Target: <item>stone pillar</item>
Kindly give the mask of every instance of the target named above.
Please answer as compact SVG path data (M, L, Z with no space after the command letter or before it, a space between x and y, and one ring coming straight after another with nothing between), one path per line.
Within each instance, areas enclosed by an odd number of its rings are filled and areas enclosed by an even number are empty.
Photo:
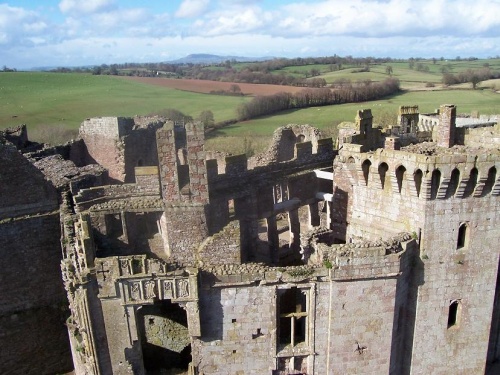
M129 237L127 225L126 214L124 211L121 211L120 214L122 227L123 237L123 242L127 244L129 244Z
M316 201L315 203L309 204L308 209L309 207L309 221L308 225L309 229L313 229L312 228L320 225L320 220L318 204Z
M162 196L165 201L176 201L180 199L180 194L178 182L177 157L175 143L175 139L174 124L171 122L167 122L163 127L157 131L157 142L158 158L160 173L160 177Z
M400 139L399 137L387 137L385 141L384 148L384 149L389 150L400 150L401 146Z
M443 147L449 148L453 146L455 137L456 121L456 106L452 105L440 105L439 120L439 124L437 128L436 135L436 142L438 146Z
M277 224L275 215L270 217L266 218L267 226L267 230L269 245L271 262L277 265L279 262L279 235L277 229Z
M190 195L190 201L198 203L208 203L209 198L208 193L207 168L205 163L204 140L204 129L203 124L198 122L199 123L189 123L185 125L186 133L187 163L189 167Z
M290 249L295 250L299 251L300 249L300 224L298 210L299 209L295 209L288 212L289 227L290 235Z

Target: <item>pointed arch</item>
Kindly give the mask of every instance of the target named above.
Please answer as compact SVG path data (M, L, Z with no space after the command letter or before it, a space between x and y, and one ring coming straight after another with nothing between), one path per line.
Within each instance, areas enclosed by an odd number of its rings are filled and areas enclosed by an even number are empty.
M386 185L386 180L388 176L388 165L384 162L380 164L378 168L379 175L382 189L384 189Z
M469 179L465 188L464 194L464 198L470 197L473 194L477 184L478 178L478 172L477 168L474 167L470 172Z
M422 183L423 173L420 169L417 169L414 173L414 180L416 192L418 198L420 195L421 187Z
M451 174L450 180L446 193L446 198L450 198L454 196L456 192L459 185L460 177L460 171L456 168L454 168Z
M462 223L459 228L458 232L457 241L457 249L462 249L467 247L468 246L469 238L469 228L468 223Z
M485 196L491 193L497 177L497 172L495 167L494 166L489 169L487 178L482 192L481 196Z
M401 165L396 170L396 176L398 188L398 192L401 193L402 191L404 181L406 177L406 169L405 167Z
M370 160L366 159L362 164L362 170L365 183L365 186L368 186L369 176L371 164L372 164Z
M431 199L435 199L437 198L437 194L440 186L441 180L441 173L439 169L435 169L432 173L431 180Z

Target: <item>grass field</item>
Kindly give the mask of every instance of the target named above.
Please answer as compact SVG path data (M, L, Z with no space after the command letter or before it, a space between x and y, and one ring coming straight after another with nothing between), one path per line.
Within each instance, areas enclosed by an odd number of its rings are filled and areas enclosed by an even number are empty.
M111 76L95 76L88 74L33 72L18 72L14 73L0 73L0 129L27 123L31 139L53 143L57 143L74 136L79 125L85 118L101 116L129 116L150 114L166 108L174 108L195 118L204 110L212 110L216 122L235 118L238 105L251 98L211 95L189 91ZM260 150L277 127L291 123L309 124L324 130L329 135L335 136L337 124L343 121L353 121L357 109L371 108L376 121L386 113L396 113L400 105L419 105L421 112L430 112L443 103L457 104L459 112L464 113L476 110L483 114L500 113L500 95L489 89L478 90L462 89L441 89L434 91L411 91L379 101L310 108L283 112L278 114L235 124L210 134L206 147L211 149L222 148L236 153L249 146L251 140L253 148ZM437 77L441 75L414 71L408 68L408 63L392 63L393 75L405 81L409 86L412 81L417 85L428 81L430 76ZM352 74L386 78L385 65L374 65L369 72ZM497 79L478 85L485 88L500 84ZM334 75L340 72L328 72L325 76ZM351 73L340 71L343 75ZM164 83L171 80L160 80Z
M481 114L500 114L500 94L496 93L491 90L469 90L418 91L408 92L381 100L362 103L354 103L286 111L273 116L268 116L235 124L219 130L207 140L207 149L227 149L234 153L242 153L245 146L243 139L252 140L255 152L259 152L265 148L270 140L270 136L277 127L289 124L308 124L321 129L326 136L336 137L338 124L343 121L353 122L357 110L370 108L374 117L374 123L379 122L382 116L397 114L399 107L403 105L418 105L421 113L432 112L442 104L456 104L458 113L469 113L477 110Z
M0 129L21 124L27 124L30 131L51 126L61 126L76 129L85 118L104 116L124 116L145 115L166 108L174 108L195 118L204 110L212 110L216 121L222 121L235 118L235 108L244 101L250 99L243 97L220 96L188 92L131 81L112 76L96 76L84 74L30 72L18 72L14 73L0 73Z

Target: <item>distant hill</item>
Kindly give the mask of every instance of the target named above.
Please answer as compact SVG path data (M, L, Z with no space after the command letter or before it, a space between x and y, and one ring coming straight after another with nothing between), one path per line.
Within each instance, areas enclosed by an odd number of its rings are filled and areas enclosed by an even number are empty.
M176 60L168 61L168 63L181 64L185 64L189 63L196 64L208 64L221 63L227 61L227 60L241 62L247 62L264 61L273 59L275 57L253 57L231 56L224 56L209 54L191 54L187 56Z

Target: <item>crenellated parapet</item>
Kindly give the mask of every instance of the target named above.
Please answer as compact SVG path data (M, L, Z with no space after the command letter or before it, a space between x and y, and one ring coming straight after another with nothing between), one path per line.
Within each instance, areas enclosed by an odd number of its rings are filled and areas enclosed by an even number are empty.
M500 184L498 171L500 167L500 156L498 152L489 154L481 153L474 154L466 146L456 146L451 150L428 143L404 147L399 150L381 149L368 153L359 152L360 148L355 145L345 147L339 154L338 163L343 163L344 169L349 171L348 175L351 183L357 186L383 190L396 194L407 195L421 199L428 200L434 199L478 197L489 195L498 195L500 191Z

